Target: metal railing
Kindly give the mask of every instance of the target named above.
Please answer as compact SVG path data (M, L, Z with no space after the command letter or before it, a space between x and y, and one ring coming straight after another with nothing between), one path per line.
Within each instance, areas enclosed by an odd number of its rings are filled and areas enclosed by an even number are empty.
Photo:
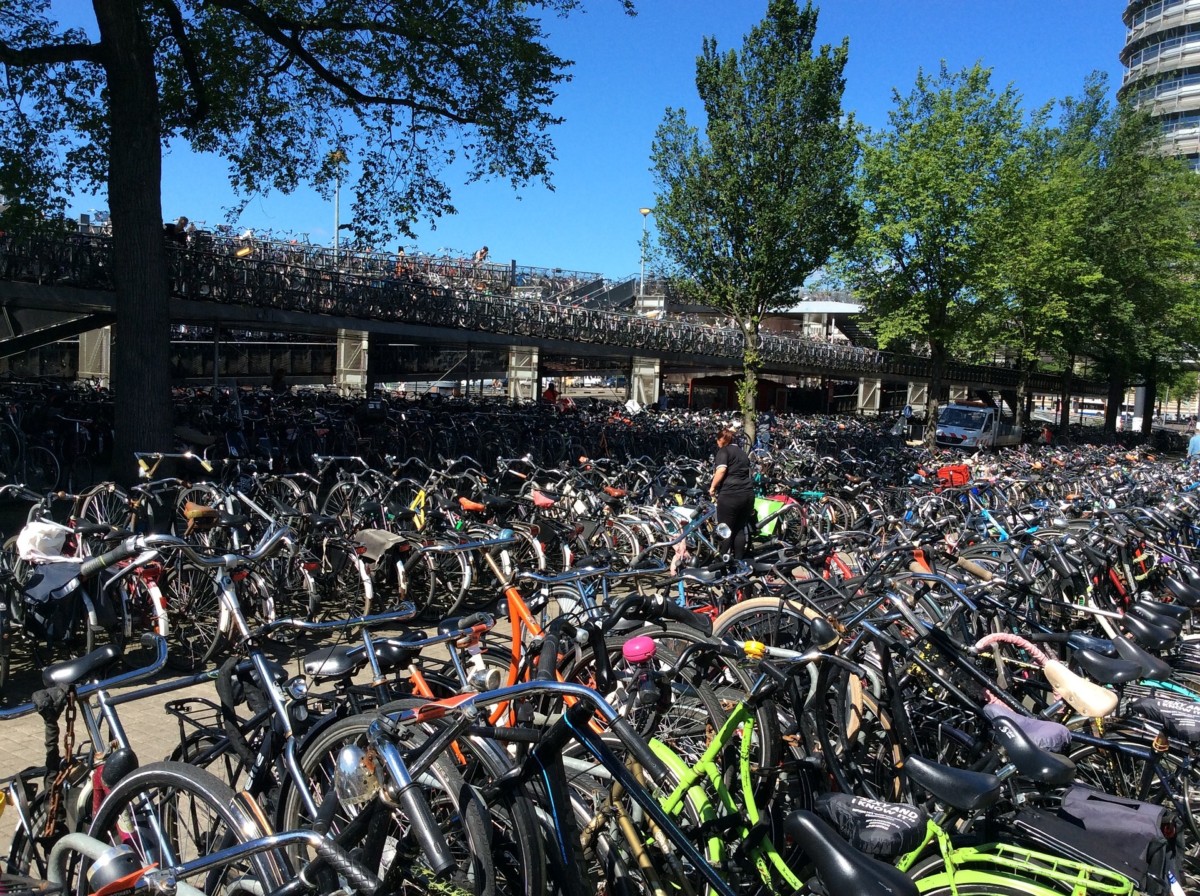
M587 308L503 293L490 280L457 280L446 271L397 266L393 255L390 265L343 253L344 267L332 267L323 253L316 264L303 249L239 252L246 245L239 237L171 246L168 251L169 291L174 297L266 309L501 334L530 340L552 340L633 350L646 356L704 358L720 366L738 365L743 357L743 334L737 327ZM0 279L112 291L111 238L81 234L55 237L8 235L0 238ZM759 334L763 366L802 375L928 378L930 360L851 345L839 345L806 336ZM950 362L945 373L948 382L997 388L1015 388L1020 380L1017 369ZM1058 377L1036 374L1032 386L1039 391L1057 391ZM1100 393L1104 386L1076 380L1076 392Z

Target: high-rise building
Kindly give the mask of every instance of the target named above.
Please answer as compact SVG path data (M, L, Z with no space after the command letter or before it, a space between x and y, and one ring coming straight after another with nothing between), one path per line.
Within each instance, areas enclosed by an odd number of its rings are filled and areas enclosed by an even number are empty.
M1126 41L1120 56L1126 72L1118 95L1149 111L1162 127L1164 152L1187 159L1193 168L1200 169L1200 0L1130 0L1122 16L1127 29Z

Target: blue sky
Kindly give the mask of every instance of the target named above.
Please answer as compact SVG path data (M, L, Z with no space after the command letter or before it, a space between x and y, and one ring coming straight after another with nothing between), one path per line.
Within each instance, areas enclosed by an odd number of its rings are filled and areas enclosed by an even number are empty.
M638 0L639 14L629 19L614 0L587 0L587 12L548 23L554 51L576 62L572 82L562 86L554 111L567 120L554 131L557 153L552 192L537 184L516 195L506 184L463 184L451 178L458 214L421 231L409 251L472 253L486 243L492 260L600 273L616 279L639 271L640 207L654 204L649 159L652 138L666 107L684 106L699 125L693 67L704 36L715 36L723 49L740 47L742 37L764 14L767 0ZM869 127L885 126L894 88L907 94L919 69L935 70L943 58L952 70L980 61L992 69L996 86L1013 83L1030 109L1052 99L1080 93L1085 76L1094 69L1107 72L1114 91L1123 73L1118 58L1124 38L1123 0L825 0L820 4L819 41L831 43L850 38L845 106ZM163 214L170 221L181 215L213 225L221 221L233 199L222 162L177 149L164 161ZM252 197L240 220L241 226L309 234L314 243L332 241L333 204L303 193ZM82 10L83 0L55 3L65 19ZM73 210L84 211L100 202L79 198ZM342 222L348 221L348 202L343 203Z

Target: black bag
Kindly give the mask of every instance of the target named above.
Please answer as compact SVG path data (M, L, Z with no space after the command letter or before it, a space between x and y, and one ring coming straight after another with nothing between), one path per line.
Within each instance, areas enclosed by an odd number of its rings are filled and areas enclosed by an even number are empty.
M1162 866L1166 844L1162 829L1166 809L1161 805L1118 797L1081 785L1072 785L1063 796L1059 812L1060 817L1082 828L1104 845L1105 864L1130 876L1141 886L1146 874L1161 878L1164 870Z
M73 628L83 607L83 593L79 576L79 564L74 562L51 562L36 565L26 582L24 596L26 629L32 634L49 642L65 640Z

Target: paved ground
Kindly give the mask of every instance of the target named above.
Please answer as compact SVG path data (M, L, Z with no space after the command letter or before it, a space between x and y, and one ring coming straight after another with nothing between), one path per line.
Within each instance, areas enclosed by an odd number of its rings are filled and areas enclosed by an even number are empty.
M134 701L119 706L119 716L140 762L145 763L167 758L180 740L179 721L163 709L166 702L186 697L217 699L215 684L209 682L166 694ZM20 718L0 722L0 777L12 775L28 767L43 764L45 756L42 719L34 713ZM28 701L32 693L41 686L40 673L27 663L15 669L5 695L7 707L14 707ZM292 647L281 646L271 653L291 671L299 672L297 657L315 646L312 642ZM6 856L14 828L14 813L9 810L0 815L0 857ZM169 672L152 679L155 683L181 679L177 672ZM86 728L81 717L77 724L77 745L86 739ZM138 684L112 693L116 695L131 693L146 685Z

